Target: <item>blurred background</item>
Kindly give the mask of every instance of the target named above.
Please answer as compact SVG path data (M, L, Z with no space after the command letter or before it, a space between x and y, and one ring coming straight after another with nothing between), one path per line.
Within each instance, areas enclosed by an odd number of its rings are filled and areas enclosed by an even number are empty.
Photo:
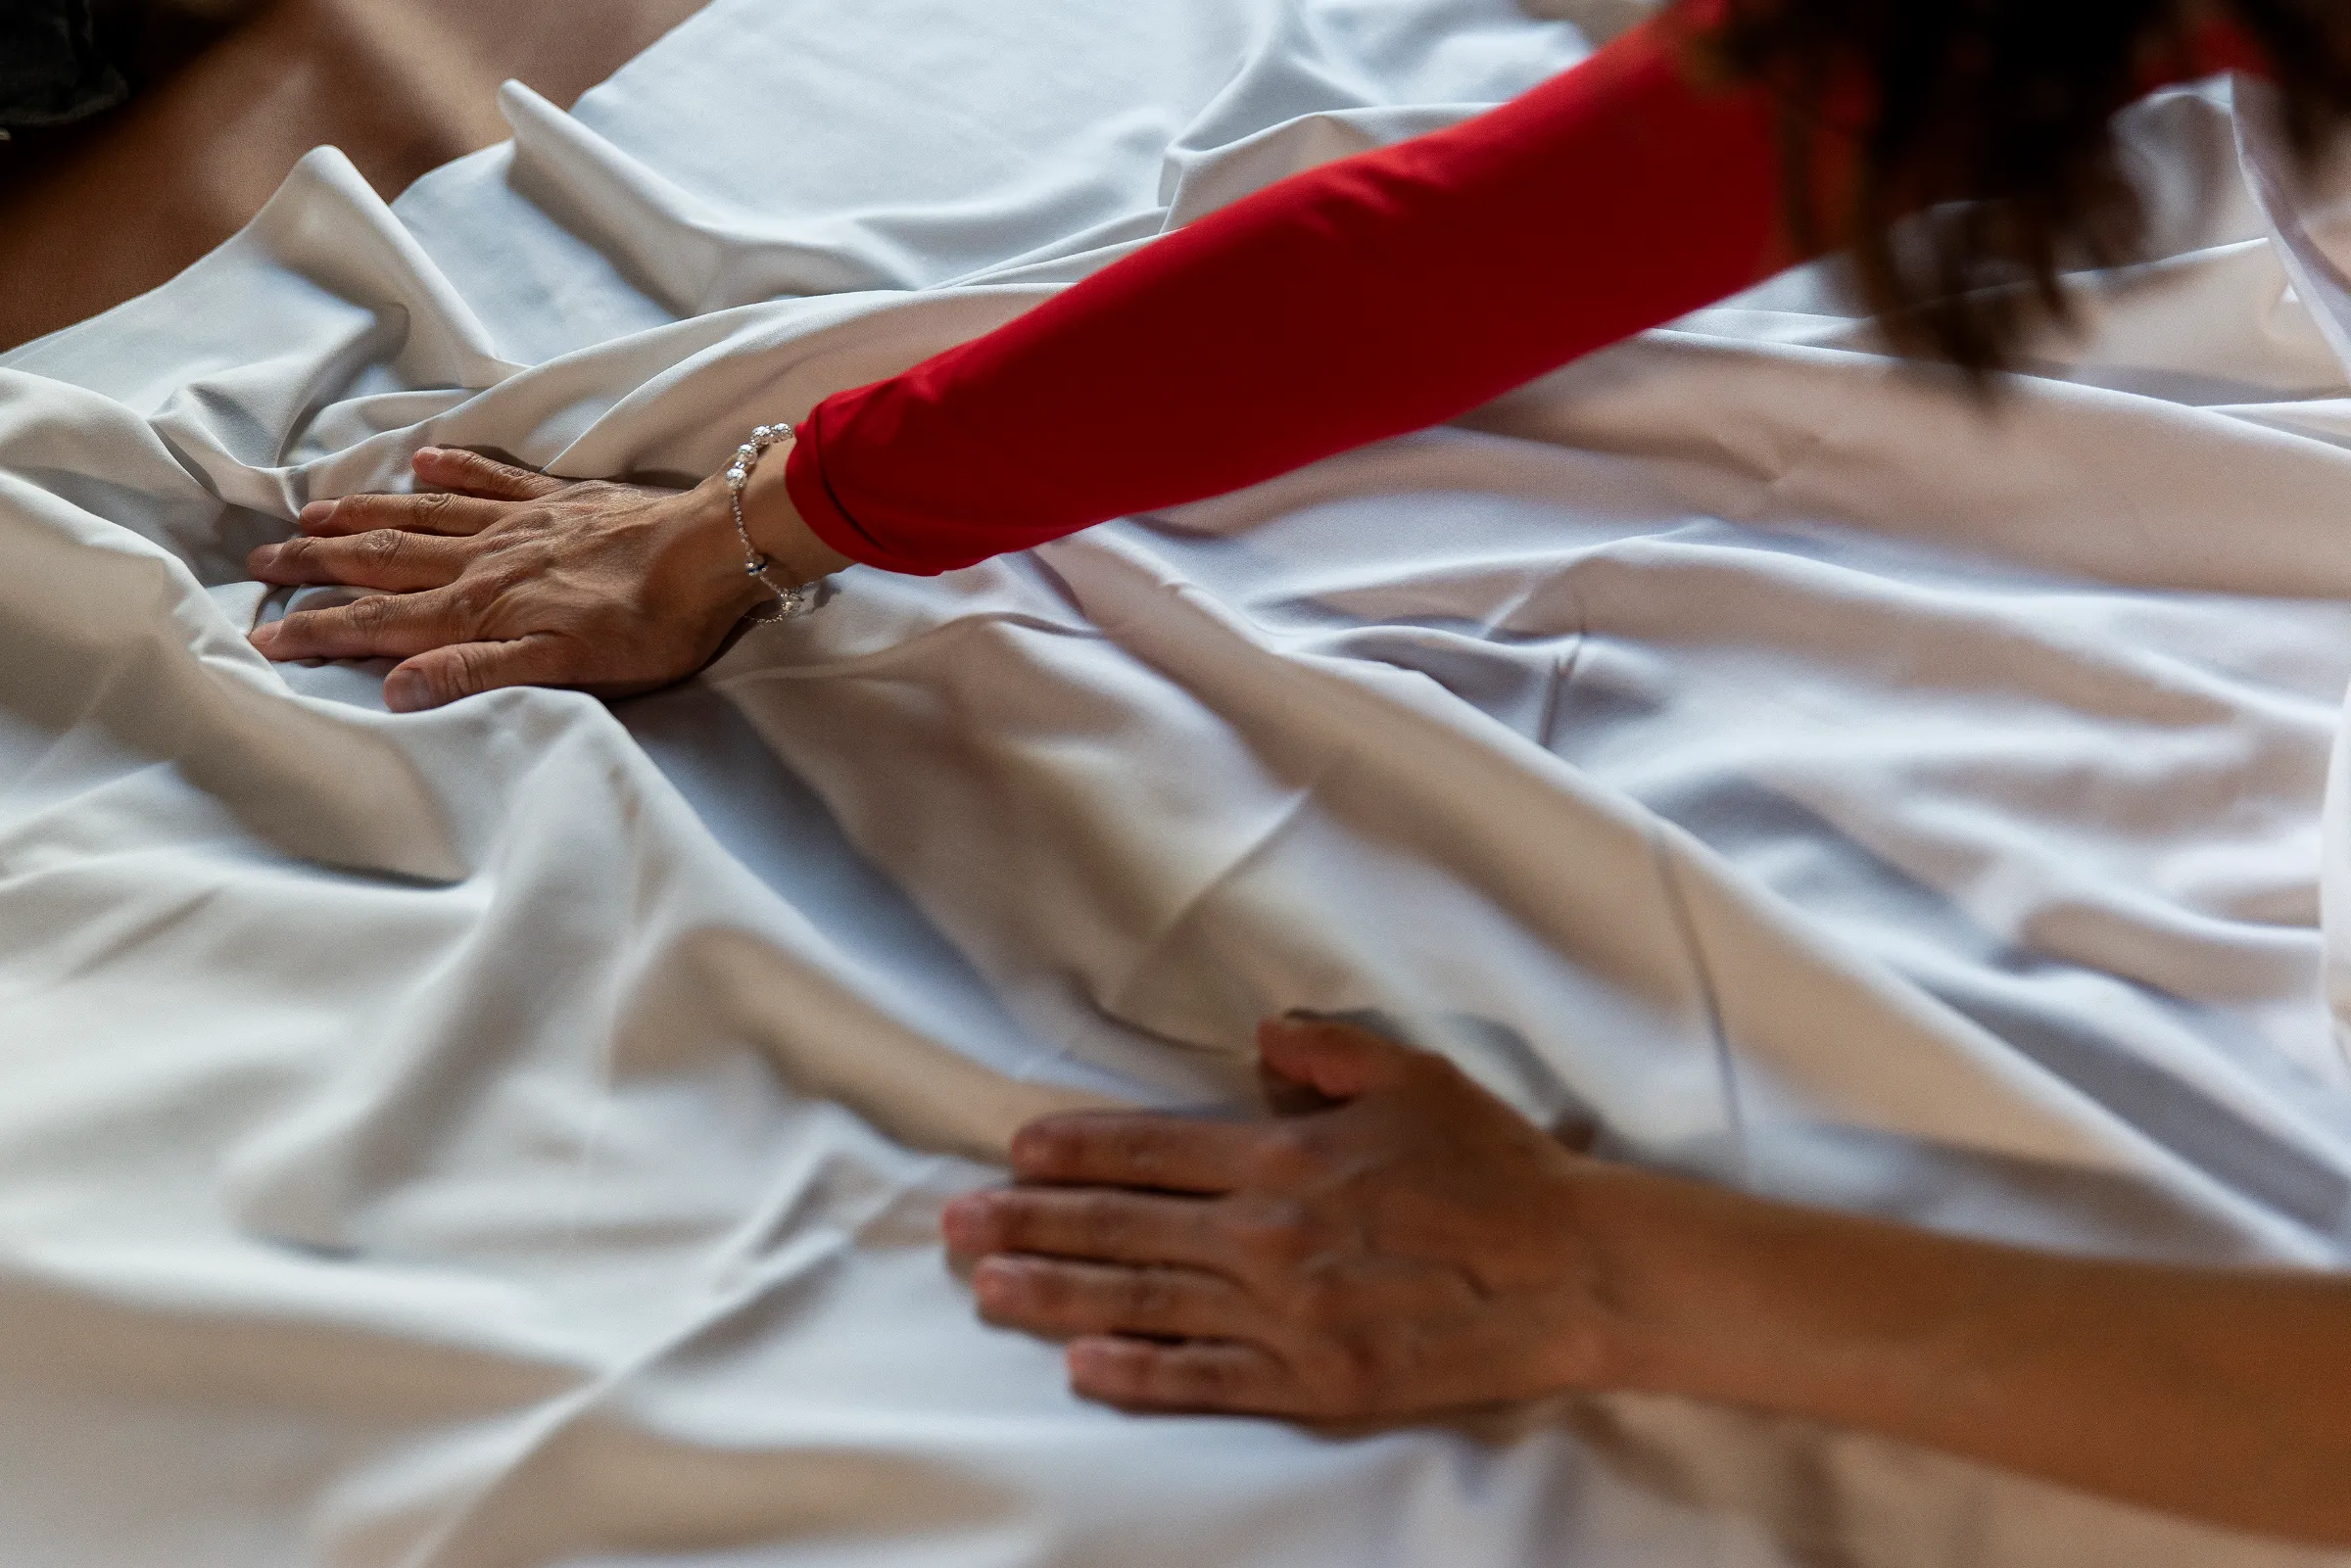
M243 225L305 152L324 142L340 146L387 200L427 169L507 135L495 107L495 87L511 75L565 107L703 3L699 0L5 0L0 14L0 349L13 347L158 286Z

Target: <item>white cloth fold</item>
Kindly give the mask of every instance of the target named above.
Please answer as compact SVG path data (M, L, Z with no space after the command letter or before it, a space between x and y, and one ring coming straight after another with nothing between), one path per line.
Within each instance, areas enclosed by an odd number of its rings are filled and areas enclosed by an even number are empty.
M1052 1348L980 1326L931 1229L942 1196L986 1179L1011 1128L1055 1105L1243 1101L1253 1020L1289 1005L1378 1009L1540 1119L1599 1123L1607 1156L1965 1232L2131 1256L2338 1265L2351 1259L2351 1073L2327 1003L2349 1009L2339 704L2351 668L2339 209L2298 198L2225 88L2167 94L2127 120L2158 180L2155 261L2074 281L2089 335L2048 346L1991 417L1882 355L1828 274L1800 273L1548 378L1464 422L935 581L851 573L824 615L751 635L696 684L625 704L521 689L406 718L380 712L381 664L269 667L240 634L279 605L240 565L309 499L399 484L419 445L483 444L567 474L707 472L746 429L986 329L1162 231L1284 172L1501 100L1578 57L1579 35L1495 0L1231 0L1128 6L720 0L564 115L509 86L514 142L444 168L387 209L331 150L312 154L250 229L159 293L0 358L0 1559L53 1565L1018 1564L2270 1564L2320 1559L1844 1433L1669 1400L1570 1400L1449 1426L1329 1437L1264 1422L1131 1419L1072 1401Z

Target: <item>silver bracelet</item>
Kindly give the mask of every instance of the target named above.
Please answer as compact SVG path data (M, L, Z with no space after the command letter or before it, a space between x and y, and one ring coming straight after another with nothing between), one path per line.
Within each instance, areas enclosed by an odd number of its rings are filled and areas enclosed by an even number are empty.
M725 474L734 524L745 553L744 575L756 579L776 595L774 603L749 613L748 619L762 623L793 618L809 613L820 602L815 583L786 586L770 575L774 562L753 545L742 509L742 493L757 461L770 448L792 437L793 431L788 423L755 426L750 440L738 448Z

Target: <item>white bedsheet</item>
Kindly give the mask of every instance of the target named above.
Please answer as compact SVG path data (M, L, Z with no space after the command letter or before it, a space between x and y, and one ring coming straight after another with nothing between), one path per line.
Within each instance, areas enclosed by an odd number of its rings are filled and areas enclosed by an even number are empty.
M565 473L707 472L744 429L984 329L1160 230L1301 165L1450 119L1572 61L1581 39L1497 0L719 1L565 114L509 88L514 144L452 165L386 210L335 153L315 153L248 231L156 295L0 359L0 1552L5 1568L741 1565L2264 1564L2319 1560L1849 1434L1658 1398L1568 1401L1444 1428L1319 1436L1266 1422L1125 1418L1070 1400L1051 1348L978 1326L930 1228L1030 1113L1096 1099L1192 1105L1243 1097L1247 1025L1283 1006L1377 1007L1544 1119L1598 1119L1609 1155L1950 1229L2139 1256L2351 1263L2351 1080L2326 996L2351 997L2351 862L2327 793L2351 648L2351 390L2325 211L2301 218L2221 89L2170 95L2132 120L2163 175L2161 262L2078 284L2092 326L1987 417L1880 356L1826 280L1799 275L1552 377L1463 423L933 582L852 573L822 616L749 637L696 684L624 704L521 690L394 719L374 700L380 666L268 667L241 640L268 600L239 563L307 499L394 483L419 444L490 444Z

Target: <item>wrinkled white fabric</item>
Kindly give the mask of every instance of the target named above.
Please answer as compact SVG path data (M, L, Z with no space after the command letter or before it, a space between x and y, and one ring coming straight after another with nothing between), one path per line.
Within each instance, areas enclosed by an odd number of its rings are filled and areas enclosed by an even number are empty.
M2298 212L2278 156L2219 88L2166 96L2130 120L2158 187L2157 261L2075 282L2088 335L2048 349L1992 416L1881 356L1829 276L1800 274L1553 376L1463 423L933 582L852 571L821 616L752 635L696 684L609 708L577 694L509 690L417 717L381 712L378 666L269 667L241 634L282 607L239 564L308 499L399 483L416 446L482 443L569 474L708 472L745 429L984 329L1154 234L1294 167L1457 118L1575 59L1581 37L1496 0L718 2L564 115L509 87L513 143L445 168L386 210L335 153L313 154L248 231L159 293L0 360L0 1559L13 1568L977 1564L2238 1565L2319 1560L1847 1433L1657 1398L1565 1401L1463 1425L1325 1438L1260 1421L1126 1418L1069 1399L1052 1349L977 1325L932 1236L940 1197L980 1181L1022 1117L1060 1104L1245 1102L1249 1024L1281 1007L1375 1008L1545 1120L1598 1122L1607 1155L1953 1230L2139 1257L2351 1262L2351 1074L2327 1008L2351 1006L2337 706L2351 668L2351 397L2330 208Z

